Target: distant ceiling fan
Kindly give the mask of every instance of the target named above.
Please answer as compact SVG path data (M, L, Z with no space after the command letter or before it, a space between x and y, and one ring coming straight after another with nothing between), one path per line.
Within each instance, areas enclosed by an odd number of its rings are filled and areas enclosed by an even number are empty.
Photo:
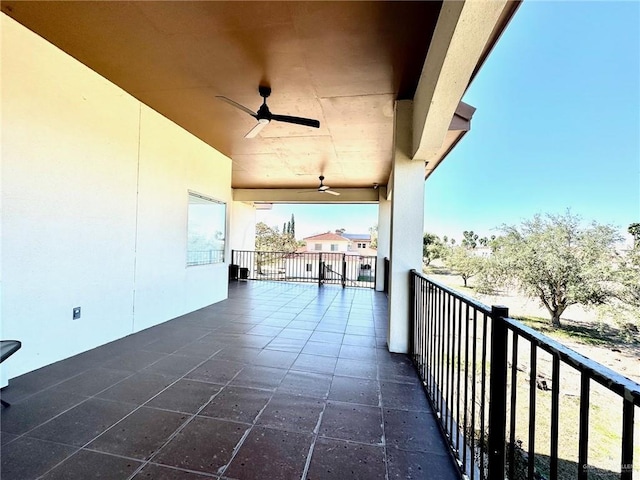
M220 99L241 110L255 118L258 122L245 136L245 138L254 138L271 120L307 126L310 127L319 128L320 122L317 120L300 117L272 114L269 109L266 103L266 99L271 95L271 87L261 85L258 90L261 97L263 97L263 102L256 114L248 108L224 96L216 96Z
M321 175L319 177L320 183L317 189L317 190L306 191L300 192L298 193L310 193L315 192L324 193L332 195L338 196L341 194L340 193L330 189L332 188L324 184L323 182L325 178L325 177Z

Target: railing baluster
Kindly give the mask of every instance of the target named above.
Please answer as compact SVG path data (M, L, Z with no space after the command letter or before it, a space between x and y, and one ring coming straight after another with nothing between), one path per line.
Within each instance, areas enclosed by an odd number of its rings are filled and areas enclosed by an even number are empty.
M508 460L509 469L508 474L508 479L514 479L515 467L515 450L516 434L515 436L516 424L517 396L517 382L518 348L518 336L516 332L512 330L512 349L511 382L510 415L510 428Z
M457 394L456 409L456 425L457 429L456 434L456 449L460 454L460 437L461 433L460 428L460 413L461 391L460 387L461 385L461 364L462 324L462 301L458 301L458 326L457 349L457 369L456 390ZM464 430L462 430L462 434L464 434Z
M579 441L578 480L588 480L588 456L589 422L590 394L590 379L588 373L582 371L581 376L580 405L579 420Z
M436 309L436 293L435 288L431 285L429 285L430 298L429 303L429 363L428 367L429 377L429 390L431 393L431 398L434 398L434 394L433 387L434 389L433 366L436 360L435 359L435 352L434 343L436 338L435 325L434 321Z
M491 339L490 374L489 430L487 454L488 460L488 478L492 480L503 480L505 471L504 465L505 459L504 451L505 443L506 415L507 352L507 330L503 318L508 317L508 308L494 305L491 312Z
M451 334L449 340L449 353L450 358L449 362L450 368L449 386L450 392L449 416L450 420L450 425L449 430L452 436L453 441L454 427L455 399L455 357L456 359L455 351L456 329L456 299L452 297L450 316L451 316Z
M421 372L423 380L427 380L427 371L429 359L428 355L428 351L429 319L428 314L430 298L430 289L428 284L423 281L422 284L424 299L424 323L423 321L425 335L421 341L423 355L421 367Z
M481 392L480 415L481 424L480 427L480 465L481 479L486 478L484 465L486 452L485 425L485 418L486 410L485 412L486 398L486 375L487 353L487 329L488 325L487 314L483 312L482 348L481 381Z
M535 468L535 431L536 409L537 368L537 345L531 340L530 365L529 403L529 412L528 459L528 480L534 480Z
M431 404L443 430L447 435L450 449L457 459L462 472L473 480L477 478L504 479L505 475L512 480L522 475L532 480L539 478L536 465L537 386L538 348L552 355L552 375L549 480L558 478L559 465L560 361L581 373L578 468L578 480L588 479L589 424L590 382L594 380L623 399L623 422L620 479L631 480L633 468L633 427L635 408L640 405L640 385L588 359L505 315L498 318L486 306L427 279L412 271L414 296L412 327L414 336L411 340L412 358L420 374ZM519 336L530 342L529 361L530 370L528 402L528 422L527 469L523 471L518 430L526 426L518 424L517 411L527 407L519 400L518 383ZM509 379L507 360L511 358L511 374ZM507 416L509 414L509 436L506 438ZM511 389L509 400L506 393L509 385ZM492 337L489 351L488 332Z
M477 352L477 309L474 308L473 315L472 360L472 383L471 406L471 430L470 434L471 438L471 480L475 478L476 463L475 459L476 443L475 439L476 435L475 421L476 403L476 374Z
M469 372L469 333L470 311L470 307L467 303L465 311L465 365L464 370L465 374L464 393L463 432L462 430L463 438L463 471L467 472L467 448L468 416L468 394Z
M634 402L627 398L623 398L623 411L622 434L621 476L621 480L632 480L633 472L634 428Z
M559 394L560 372L559 357L553 354L552 361L552 397L551 408L550 449L550 480L557 480L558 476L558 450L559 428Z
M452 394L450 374L451 366L451 343L453 322L451 321L452 313L452 298L449 294L447 301L447 314L445 320L445 343L444 345L446 354L445 357L446 366L445 377L445 382L444 386L445 390L445 410L446 416L444 420L445 431L447 431L451 438L451 420L452 416L451 407L452 403L451 392Z
M447 291L441 290L442 301L441 304L440 327L439 337L440 339L439 352L440 357L439 366L439 385L441 422L444 421L443 415L445 415L445 392L443 391L444 383L444 374L445 370L444 366L445 356L445 331L446 315Z

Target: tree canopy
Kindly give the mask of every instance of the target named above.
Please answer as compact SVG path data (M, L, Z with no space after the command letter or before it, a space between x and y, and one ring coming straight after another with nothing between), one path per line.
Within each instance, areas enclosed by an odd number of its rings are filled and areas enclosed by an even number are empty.
M629 234L631 234L634 240L634 247L637 247L636 248L640 246L640 223L633 223L629 225L628 230L627 230Z
M255 245L257 251L268 252L293 252L299 246L292 233L285 232L281 233L277 227L270 227L263 222L256 223L256 232Z
M494 264L500 266L500 274L494 277L503 282L513 282L528 296L539 299L549 313L553 326L560 326L560 317L569 305L580 304L587 306L602 304L615 294L613 286L615 278L615 243L622 239L619 234L612 226L594 223L587 227L582 227L580 217L567 212L563 215L537 215L518 226L502 226L503 236L494 242Z
M431 261L442 257L444 247L442 242L437 235L425 232L423 236L423 262L425 266L429 265Z
M471 249L461 245L460 246L451 246L444 257L444 263L452 272L462 277L465 287L467 287L467 283L469 279L475 276L483 270L484 259L474 254Z

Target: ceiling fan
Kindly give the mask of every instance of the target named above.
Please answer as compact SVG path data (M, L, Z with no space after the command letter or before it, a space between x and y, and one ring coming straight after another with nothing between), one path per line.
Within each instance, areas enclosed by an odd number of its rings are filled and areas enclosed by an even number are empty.
M317 189L317 190L306 191L300 192L298 193L311 193L315 192L331 194L339 197L340 193L330 189L332 188L324 184L323 182L325 178L325 177L321 175L319 177L320 183Z
M258 122L245 136L245 138L254 138L271 120L276 121L302 125L310 127L319 128L320 122L317 120L299 117L284 115L272 114L269 109L266 103L266 99L271 95L271 87L261 85L258 90L261 97L263 97L263 102L256 114L248 108L224 96L216 96L220 99L241 110L255 118Z

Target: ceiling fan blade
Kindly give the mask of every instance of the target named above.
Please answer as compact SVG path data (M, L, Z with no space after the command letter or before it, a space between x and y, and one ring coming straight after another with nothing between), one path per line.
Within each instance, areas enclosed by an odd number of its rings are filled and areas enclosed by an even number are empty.
M292 116L282 115L277 115L273 114L271 117L271 120L302 125L317 128L319 128L320 124L318 120Z
M245 135L245 138L252 138L256 137L261 130L269 123L269 121L265 119L260 119L256 125Z
M252 111L248 108L226 97L222 96L217 96L215 97L245 112L252 116L252 117L257 118L257 117L256 113Z
M331 190L324 190L323 194L324 193L330 194L332 195L339 196L340 194L341 193Z

